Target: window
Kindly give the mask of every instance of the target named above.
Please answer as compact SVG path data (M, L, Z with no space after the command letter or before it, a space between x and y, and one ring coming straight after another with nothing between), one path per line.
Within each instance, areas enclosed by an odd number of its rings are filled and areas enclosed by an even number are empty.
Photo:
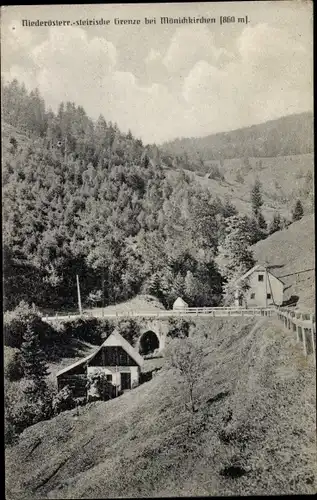
M111 374L107 374L106 376L106 380L109 382L112 382L112 375Z
M258 275L258 280L259 282L263 282L264 280L264 275Z
M251 293L251 294L250 298L253 299L255 299L255 293Z
M267 299L271 299L271 295L269 292L267 295Z

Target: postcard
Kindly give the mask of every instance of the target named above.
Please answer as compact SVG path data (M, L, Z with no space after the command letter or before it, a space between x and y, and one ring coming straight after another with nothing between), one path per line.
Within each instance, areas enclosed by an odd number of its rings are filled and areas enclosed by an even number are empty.
M7 500L283 495L316 493L316 366L313 81L313 3L308 1L213 2L7 6L1 7L1 52L4 344L5 465Z

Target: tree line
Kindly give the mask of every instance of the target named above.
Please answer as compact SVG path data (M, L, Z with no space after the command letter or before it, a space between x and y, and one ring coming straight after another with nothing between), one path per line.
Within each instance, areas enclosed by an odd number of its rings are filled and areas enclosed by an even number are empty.
M200 138L178 138L162 145L162 150L168 159L172 159L176 157L178 162L189 166L195 164L199 171L205 161L237 158L260 157L270 157L306 154L314 151L313 130L313 116L311 112L306 112L298 114L287 116L261 124L227 132L215 134Z

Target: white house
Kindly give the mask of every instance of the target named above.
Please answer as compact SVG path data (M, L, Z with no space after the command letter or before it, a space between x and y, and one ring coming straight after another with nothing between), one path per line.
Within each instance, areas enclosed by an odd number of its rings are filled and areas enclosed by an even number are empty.
M95 386L92 384L89 389L87 385L89 379L98 378L99 374L104 374L108 388L103 392L107 392L108 397L114 397L123 391L134 387L139 383L141 368L143 364L143 357L115 330L94 353L73 364L58 372L57 377L58 391L67 385L72 389L75 396L80 397L95 396Z
M188 308L188 304L180 297L178 297L175 301L173 305L173 310L183 310L187 308Z
M277 277L273 273L268 266L257 264L237 280L237 288L235 296L235 305L240 306L245 305L250 306L267 307L271 305L282 305L284 293L284 283ZM242 281L247 282L249 287L246 292L242 295L239 290L239 285Z

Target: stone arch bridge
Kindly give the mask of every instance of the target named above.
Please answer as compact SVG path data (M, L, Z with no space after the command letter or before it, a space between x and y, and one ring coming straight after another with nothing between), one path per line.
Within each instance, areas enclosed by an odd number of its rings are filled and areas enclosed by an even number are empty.
M142 321L141 325L140 334L136 346L135 346L138 351L144 354L147 354L157 349L160 351L164 349L165 345L166 338L171 326L168 320L158 319L147 319Z
M198 317L204 317L210 320L217 317L246 316L270 316L275 312L275 308L256 308L244 309L240 307L217 307L211 308L206 307L202 308L188 308L180 310L160 310L156 312L137 312L131 311L108 314L96 313L85 313L81 315L75 314L48 316L43 316L42 319L47 322L52 323L59 321L93 317L103 319L132 319L138 323L140 327L140 334L137 342L135 348L144 355L152 352L156 350L160 351L164 349L167 336L171 328L171 318L194 319Z

